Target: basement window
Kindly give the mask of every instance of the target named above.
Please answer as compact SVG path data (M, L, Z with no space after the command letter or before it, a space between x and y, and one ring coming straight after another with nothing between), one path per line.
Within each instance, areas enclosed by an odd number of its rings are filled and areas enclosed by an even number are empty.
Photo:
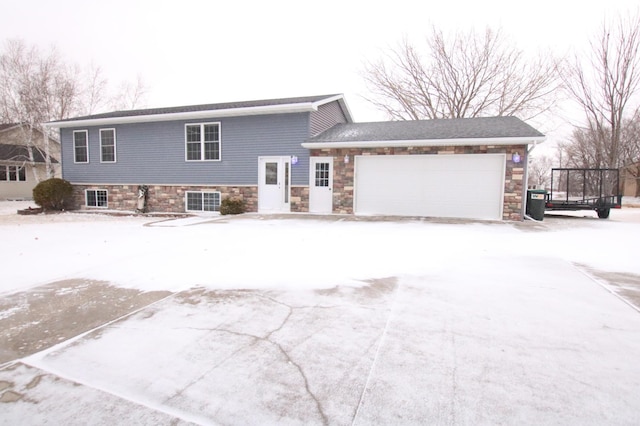
M107 190L85 190L86 206L89 207L97 207L106 208L108 205L108 194Z
M186 193L186 212L219 212L220 208L220 200L221 196L220 192L202 192L190 191Z

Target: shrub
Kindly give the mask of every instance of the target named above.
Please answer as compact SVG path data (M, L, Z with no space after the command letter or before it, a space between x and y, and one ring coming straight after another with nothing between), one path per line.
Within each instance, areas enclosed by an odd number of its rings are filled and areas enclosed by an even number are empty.
M45 210L63 210L71 206L73 195L73 187L68 181L57 178L52 178L41 182L36 185L33 190L33 201Z
M243 200L236 198L226 198L221 201L220 211L221 215L238 214L244 213L244 205Z

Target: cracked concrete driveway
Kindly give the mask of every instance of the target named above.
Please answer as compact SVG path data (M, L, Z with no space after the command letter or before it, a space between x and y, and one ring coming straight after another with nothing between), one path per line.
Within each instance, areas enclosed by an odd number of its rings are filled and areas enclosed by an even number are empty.
M463 269L448 269L432 276L412 276L370 280L361 287L341 287L319 290L218 290L196 289L179 293L146 295L148 305L116 320L108 322L75 338L5 365L0 372L0 424L8 424L376 424L636 424L640 423L640 370L636 367L640 351L640 315L571 264L551 259L510 258L524 273L516 284L508 269L501 271L502 258L485 257ZM535 272L541 266L553 274L541 282ZM110 299L142 296L115 292ZM74 293L67 282L63 293ZM37 301L28 292L20 297ZM110 321L121 312L105 315ZM76 282L80 293L86 283Z
M149 224L147 219L69 214L25 218L0 215L0 232L11 245L3 245L1 257L13 267L3 269L0 298L0 425L32 424L105 425L329 424L334 425L487 424L640 425L640 275L634 243L640 213L629 210L614 213L611 220L546 217L544 223L477 223L418 219L247 215L236 218L193 218ZM615 242L603 252L602 242ZM34 259L47 260L36 268Z

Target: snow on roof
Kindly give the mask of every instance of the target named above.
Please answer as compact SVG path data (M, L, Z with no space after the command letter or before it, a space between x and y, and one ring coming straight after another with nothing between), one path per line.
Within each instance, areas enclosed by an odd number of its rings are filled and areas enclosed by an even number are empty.
M493 139L532 139L538 141L545 139L543 134L517 117L509 116L496 117L464 118L403 121L396 121L361 123L351 123L339 124L307 140L304 146L313 147L320 143L330 143L334 144L379 141L448 141L478 139L484 140Z

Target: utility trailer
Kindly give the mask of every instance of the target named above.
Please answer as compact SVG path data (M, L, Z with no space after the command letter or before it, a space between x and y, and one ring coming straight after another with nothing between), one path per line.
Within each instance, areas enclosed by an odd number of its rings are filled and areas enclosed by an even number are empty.
M619 169L583 168L553 168L551 178L551 190L546 194L545 206L546 210L595 210L599 218L605 219L609 217L610 209L614 208L621 209L622 199L619 182Z

